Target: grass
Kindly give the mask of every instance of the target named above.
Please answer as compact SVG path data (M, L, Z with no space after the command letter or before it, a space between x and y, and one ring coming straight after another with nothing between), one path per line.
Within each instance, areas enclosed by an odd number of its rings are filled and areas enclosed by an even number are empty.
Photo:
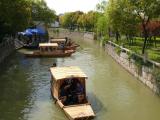
M124 47L129 49L133 51L138 54L142 55L142 50L144 39L140 37L135 37L132 44L128 44L130 43L124 38L123 38L117 42L115 39L114 42L120 45L123 45ZM147 43L147 48L144 50L147 52L148 56L148 58L157 62L160 62L160 38L156 38L157 44L155 48L154 42L150 43Z

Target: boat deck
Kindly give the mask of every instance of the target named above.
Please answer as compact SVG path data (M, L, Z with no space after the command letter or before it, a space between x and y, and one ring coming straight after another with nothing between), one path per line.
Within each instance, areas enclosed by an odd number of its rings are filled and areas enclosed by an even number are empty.
M90 105L88 104L85 104L81 105L71 106L65 107L63 108L65 112L66 115L72 120L80 119L94 117L95 115Z

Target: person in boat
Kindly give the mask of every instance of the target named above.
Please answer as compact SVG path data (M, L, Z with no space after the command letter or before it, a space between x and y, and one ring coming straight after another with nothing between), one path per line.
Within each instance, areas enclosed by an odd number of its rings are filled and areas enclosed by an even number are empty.
M84 91L84 86L79 82L77 82L76 86L76 90L77 102L78 104L82 104L86 102L85 100Z
M58 65L54 62L52 66L52 67L56 67Z
M76 87L76 93L79 94L83 94L84 93L84 89L83 85L79 82L77 82Z
M68 100L70 105L76 104L79 103L83 103L85 99L83 98L85 98L84 95L84 88L80 81L78 79L74 78L71 83L71 84L69 88L69 93Z
M72 41L71 43L70 39L67 45L70 46L72 45Z
M69 104L67 102L67 93L65 89L63 88L61 88L60 95L61 96L60 99L63 104L65 105Z
M63 84L61 85L60 92L60 98L61 100L64 105L72 105L74 103L73 100L73 95L71 91L71 87L72 89L71 85L72 87L73 85L72 86L73 82L72 78L65 80Z
M63 43L62 42L59 46L59 48L63 50L64 53L65 51L65 44Z
M76 104L78 102L78 98L76 94L77 92L76 93L76 88L77 86L76 85L78 80L74 78L72 81L69 91L70 97L70 104Z
M65 45L67 45L68 39L68 37L65 37Z
M76 80L71 78L65 81L63 86L64 88L65 94L67 97L66 101L66 105L72 105L77 103L78 99L76 93ZM62 92L63 94L63 89Z
M69 96L68 90L70 86L65 80L64 83L61 85L60 90L60 99L64 105L68 105L69 101L68 103L68 94Z

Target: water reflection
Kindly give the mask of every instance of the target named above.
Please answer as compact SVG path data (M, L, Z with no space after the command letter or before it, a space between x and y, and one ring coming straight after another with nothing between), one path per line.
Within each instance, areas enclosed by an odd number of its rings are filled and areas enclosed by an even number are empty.
M31 95L33 91L32 86L32 81L30 81L28 80L28 76L25 72L27 68L21 67L24 66L25 66L24 61L24 59L20 57L16 57L20 55L16 54L12 55L14 56L9 57L10 61L7 62L7 65L5 62L1 67L5 69L1 69L0 76L0 119L3 120L16 120L27 119L27 117L25 115L30 112L30 110L33 104L33 98L29 96ZM3 70L5 71L2 71Z

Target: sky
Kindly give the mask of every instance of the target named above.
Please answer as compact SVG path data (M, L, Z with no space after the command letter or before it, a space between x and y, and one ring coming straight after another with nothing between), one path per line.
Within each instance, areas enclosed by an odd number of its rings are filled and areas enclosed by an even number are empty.
M55 10L57 15L63 13L67 12L71 12L81 10L79 11L87 12L91 10L95 10L96 6L96 4L100 2L102 0L45 0L47 3L48 7L54 10Z

